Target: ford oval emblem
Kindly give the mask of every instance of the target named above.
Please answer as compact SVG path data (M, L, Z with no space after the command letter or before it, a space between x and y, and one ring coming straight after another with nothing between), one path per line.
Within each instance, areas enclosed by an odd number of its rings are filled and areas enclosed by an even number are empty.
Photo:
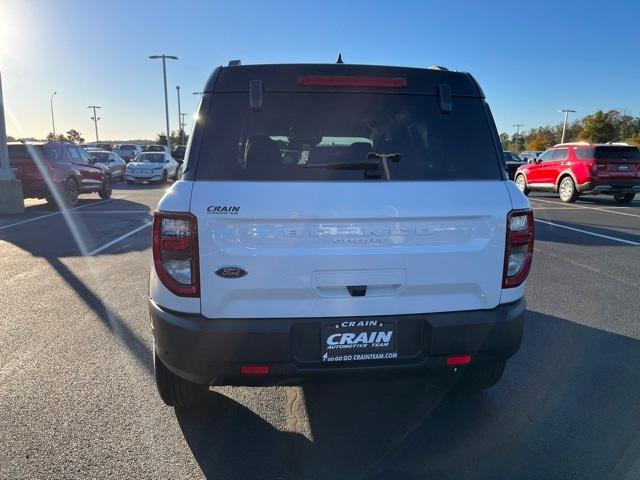
M247 275L249 273L241 267L233 266L226 266L220 268L215 271L215 274L223 278L230 279L234 279L241 278Z

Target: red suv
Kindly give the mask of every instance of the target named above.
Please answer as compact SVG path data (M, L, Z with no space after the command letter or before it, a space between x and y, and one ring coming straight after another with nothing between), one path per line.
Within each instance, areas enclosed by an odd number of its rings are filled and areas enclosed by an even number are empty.
M636 193L640 192L640 152L637 147L622 143L599 144L582 142L558 144L549 149L530 163L519 167L513 180L524 194L534 190L558 192L562 202L574 202L581 193L613 195L617 202L627 203L632 201Z
M110 198L112 190L110 175L104 166L95 163L86 151L75 144L58 142L36 143L9 142L8 146L10 166L15 173L17 179L21 180L24 194L24 198L46 198L48 202L52 203L51 187L56 188L62 195L68 206L75 206L78 202L78 194L98 192L102 199ZM43 174L51 180L49 184Z

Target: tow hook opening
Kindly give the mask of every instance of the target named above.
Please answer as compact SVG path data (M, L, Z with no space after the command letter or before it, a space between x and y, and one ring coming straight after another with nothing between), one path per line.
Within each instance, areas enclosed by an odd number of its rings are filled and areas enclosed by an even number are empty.
M367 286L365 285L360 285L356 286L347 286L347 289L349 293L352 297L362 297L366 295L367 290Z

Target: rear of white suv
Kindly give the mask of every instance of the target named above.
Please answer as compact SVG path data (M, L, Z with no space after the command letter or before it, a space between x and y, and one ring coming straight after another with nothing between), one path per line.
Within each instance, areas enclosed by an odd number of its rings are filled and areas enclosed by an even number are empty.
M533 217L525 196L505 177L502 153L489 109L475 80L469 74L440 70L338 65L261 65L218 68L208 81L187 153L183 177L160 202L154 219L150 309L154 335L156 378L161 396L168 405L185 406L199 401L209 385L285 385L316 377L417 374L429 371L455 372L454 379L470 388L488 388L500 379L507 359L520 347L525 306L523 291L533 252Z

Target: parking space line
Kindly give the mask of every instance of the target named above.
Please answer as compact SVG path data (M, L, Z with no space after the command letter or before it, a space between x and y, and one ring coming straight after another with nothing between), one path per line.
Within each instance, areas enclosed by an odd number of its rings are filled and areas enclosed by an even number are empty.
M602 234L564 225L553 222L550 222L545 220L535 219L535 223L536 222L552 226L569 230L593 236L610 240L615 241L626 244L636 246L640 246L640 242L636 242L620 238Z
M590 207L582 205L573 205L574 208L579 209L584 209L600 211L607 213L617 214L620 215L636 217L640 218L640 214L636 214L624 212L609 210L602 208L594 207ZM552 201L535 199L535 201L548 203L553 204L558 204L558 202L554 202Z
M93 256L103 251L134 234L152 225L152 222L148 222L144 224L125 234L112 240L88 253L87 256Z
M41 219L46 218L57 215L61 215L62 211L58 211L43 215L33 218L31 218L17 222L7 225L0 226L0 230L3 230L12 227L35 221ZM66 210L69 212L90 206L102 204L114 200L112 199L104 199L106 200L101 200L94 203L79 206Z
M145 213L150 215L153 213L149 210L98 210L94 211L75 211L69 213L76 214L82 214L86 215L99 214L131 214L135 213L136 214ZM46 213L44 212L31 212L34 213Z

